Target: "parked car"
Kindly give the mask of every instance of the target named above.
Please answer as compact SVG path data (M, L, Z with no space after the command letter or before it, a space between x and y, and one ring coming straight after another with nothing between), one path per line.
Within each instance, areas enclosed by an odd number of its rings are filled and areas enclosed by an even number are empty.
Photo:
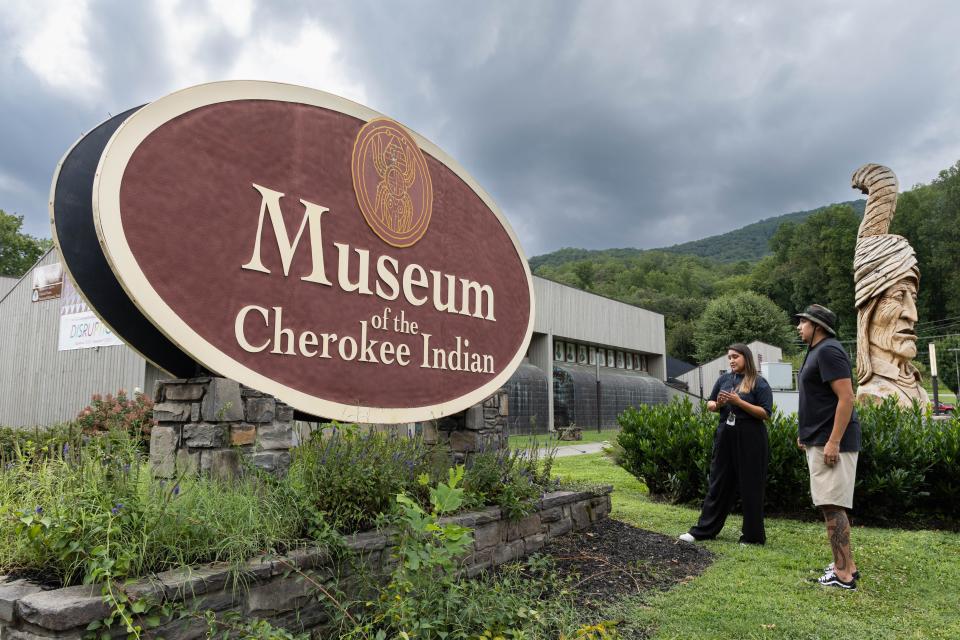
M954 405L941 402L939 402L936 409L937 413L952 413L955 409Z

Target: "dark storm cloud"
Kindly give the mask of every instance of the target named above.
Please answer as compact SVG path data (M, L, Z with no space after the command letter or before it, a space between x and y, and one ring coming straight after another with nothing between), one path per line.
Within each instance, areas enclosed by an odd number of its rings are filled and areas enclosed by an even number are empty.
M382 3L370 1L305 6L301 3L263 2L255 6L248 37L268 37L282 46L309 24L318 25L337 41L340 72L363 87L367 104L417 130L458 160L498 201L531 256L562 247L657 247L720 233L766 217L859 196L849 188L849 175L863 162L886 162L900 175L902 189L929 179L960 158L960 142L953 115L957 99L958 46L951 27L960 11L945 3L810 3L792 4L720 2L687 3L535 2L511 3L439 2ZM156 26L157 10L135 3L98 4L90 41L103 93L96 101L75 103L35 80L16 58L4 60L0 164L0 206L40 221L52 165L75 136L64 132L94 126L105 108L118 110L183 86L185 65L170 64L170 43ZM224 77L250 43L212 23L192 52L205 80ZM210 22L216 11L206 7L177 14L185 25ZM3 187L4 175L16 177L30 194L19 195ZM326 88L322 71L310 77L312 86Z
M904 187L930 178L960 157L960 139L941 117L957 99L954 37L943 5L922 5L906 10L894 4L854 7L810 2L790 10L736 3L710 3L667 9L652 5L555 3L511 5L456 5L456 11L422 10L401 14L384 11L379 3L352 4L350 13L327 17L343 38L348 58L368 79L372 105L419 130L460 160L492 194L512 221L531 255L560 247L661 246L722 232L770 216L860 196L849 188L849 174L866 161L886 162L898 169Z

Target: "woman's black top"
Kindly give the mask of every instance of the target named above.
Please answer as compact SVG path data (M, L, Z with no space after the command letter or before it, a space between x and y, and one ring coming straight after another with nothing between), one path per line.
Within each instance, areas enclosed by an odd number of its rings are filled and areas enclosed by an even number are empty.
M761 407L766 411L768 416L772 416L773 406L773 400L772 389L763 377L757 375L751 392L738 392L739 396L745 401L750 404ZM725 424L730 412L734 412L736 419L736 425L752 423L762 425L764 421L756 418L745 411L728 403L720 408L720 424ZM716 401L721 389L739 386L743 379L743 375L730 372L722 375L715 384L708 400Z

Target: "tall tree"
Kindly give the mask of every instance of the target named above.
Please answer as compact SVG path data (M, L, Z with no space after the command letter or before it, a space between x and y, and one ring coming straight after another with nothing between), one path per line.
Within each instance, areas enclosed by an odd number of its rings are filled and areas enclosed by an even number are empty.
M696 362L696 346L694 339L695 325L693 321L683 320L671 320L666 321L666 349L668 354L680 360L691 363Z
M812 215L800 224L786 224L781 226L771 240L772 255L760 261L753 272L753 282L756 290L772 299L779 307L793 311L801 310L811 303L818 303L828 307L838 315L839 331L848 336L856 336L856 311L854 307L853 257L859 218L850 205L834 205Z
M18 216L14 214L8 214L0 208L0 275L18 277L24 274L53 243L47 239L38 239L20 232L23 222L23 216Z
M907 238L916 251L921 274L921 279L918 300L918 311L921 322L960 317L960 275L956 267L956 260L960 252L960 162L941 172L929 185L920 185L904 193L899 197L896 213L890 230Z
M756 339L780 347L786 351L792 351L794 334L787 314L770 299L752 291L745 291L716 297L709 303L696 324L694 334L698 361L705 362L722 354L730 344L738 342L748 343Z

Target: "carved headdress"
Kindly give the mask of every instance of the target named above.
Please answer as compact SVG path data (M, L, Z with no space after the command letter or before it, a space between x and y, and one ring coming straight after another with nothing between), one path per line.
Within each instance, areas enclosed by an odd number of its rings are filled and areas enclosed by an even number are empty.
M914 250L905 237L887 233L895 211L899 183L894 173L887 167L875 164L865 164L852 175L852 187L868 195L866 210L858 230L854 261L855 303L858 311L857 366L859 383L865 382L873 373L870 359L869 326L874 309L884 291L906 277L912 278L919 284L920 274ZM919 380L918 375L913 367L909 365L909 374Z

